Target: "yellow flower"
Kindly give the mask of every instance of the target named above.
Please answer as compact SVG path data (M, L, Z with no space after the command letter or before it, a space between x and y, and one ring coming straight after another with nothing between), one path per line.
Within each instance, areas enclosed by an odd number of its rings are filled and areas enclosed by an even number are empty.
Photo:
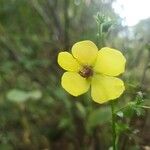
M90 41L86 40L87 41L83 41L75 43L72 48L72 54L71 54L67 52L60 52L58 56L58 63L61 67L67 71L63 75L61 81L62 87L73 96L78 96L88 91L91 86L91 95L93 100L98 103L103 103L117 98L122 94L125 89L124 84L122 80L116 77L115 77L124 72L125 68L126 59L125 58L120 51L107 47L105 47L98 51L98 49L94 43Z

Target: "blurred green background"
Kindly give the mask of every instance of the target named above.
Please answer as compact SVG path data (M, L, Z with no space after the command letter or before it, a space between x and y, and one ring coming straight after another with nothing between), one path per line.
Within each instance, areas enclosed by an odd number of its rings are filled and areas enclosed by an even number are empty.
M105 37L104 45L121 50L127 60L126 72L122 77L126 85L126 91L117 103L118 108L125 105L131 101L135 101L139 94L144 101L144 105L149 105L150 95L150 31L150 19L143 20L133 27L121 26L122 19L114 11L112 7L113 0L0 0L0 150L93 150L103 150L108 149L111 145L111 139L110 112L109 103L102 105L97 104L92 101L89 93L76 98L65 92L61 86L60 82L63 71L57 64L57 56L59 52L65 50L70 51L72 45L78 41L88 39L97 43L97 25L94 17L98 12L103 15L109 20L104 29ZM150 134L150 115L148 109L137 109L135 110L128 110L124 117L121 113L117 116L120 123L118 131L120 133L119 142L119 150L139 150L149 148Z

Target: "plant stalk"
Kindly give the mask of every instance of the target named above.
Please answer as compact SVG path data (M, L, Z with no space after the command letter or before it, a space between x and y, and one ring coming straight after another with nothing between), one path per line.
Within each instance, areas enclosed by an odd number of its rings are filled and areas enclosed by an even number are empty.
M116 131L115 118L115 112L114 103L112 100L111 104L111 108L112 118L112 125L111 123L112 127L112 140L113 150L117 150L117 146L116 137Z
M103 36L102 33L103 35L102 30L103 26L102 23L98 22L97 25L98 23L98 47L101 48L103 47Z

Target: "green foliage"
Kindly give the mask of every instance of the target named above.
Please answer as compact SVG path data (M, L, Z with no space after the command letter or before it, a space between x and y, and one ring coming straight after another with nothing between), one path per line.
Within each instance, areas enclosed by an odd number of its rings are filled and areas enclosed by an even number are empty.
M116 104L116 116L117 122L116 127L120 146L123 145L125 149L141 149L141 142L144 147L149 144L147 133L149 126L149 121L148 107L144 108L143 106L150 105L150 87L149 71L150 61L149 35L150 25L149 27L150 19L141 21L138 25L130 29L122 26L120 17L116 15L112 7L112 1L88 0L23 0L0 0L0 115L0 149L5 150L41 150L48 149L57 150L55 149L69 150L107 149L110 147L111 137L110 127L111 119L111 115L110 108L104 105L93 104L91 100L88 99L86 95L76 98L69 96L60 86L60 77L63 73L57 65L57 55L60 50L70 50L72 44L80 40L88 39L93 41L99 43L96 35L97 31L96 23L93 17L96 13L96 21L102 25L101 35L103 39L98 47L107 46L116 48L122 51L126 57L127 61L126 72L122 77L126 85L126 92ZM142 96L139 92L136 96L137 91L142 91ZM139 134L133 132L138 129ZM138 118L142 119L139 122Z
M41 98L42 96L42 95L41 91L37 90L35 91L31 91L29 92L16 89L14 89L10 90L7 94L8 101L9 100L15 102L19 102L17 103L22 102L24 102L29 99L32 99L37 100Z
M79 102L77 103L76 104L76 108L78 109L79 113L82 118L85 118L87 114L86 111L85 107Z
M117 123L116 124L116 131L117 135L119 135L123 133L128 131L130 129L128 125L124 123L119 122Z
M144 115L144 108L142 108L144 103L143 96L141 92L138 92L138 93L134 101L128 102L126 106L120 109L121 110L117 112L117 115L122 118L125 117L131 117L135 114L138 116Z
M98 125L102 125L109 122L111 118L111 113L110 108L106 107L103 107L92 111L89 115L87 121L87 127L90 129L97 127Z
M10 146L12 145L5 144L1 144L0 147L1 150L12 150L14 149Z

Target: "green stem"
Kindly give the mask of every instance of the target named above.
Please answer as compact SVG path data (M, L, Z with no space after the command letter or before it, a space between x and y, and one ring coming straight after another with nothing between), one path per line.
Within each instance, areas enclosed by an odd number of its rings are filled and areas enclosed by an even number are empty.
M103 26L102 23L98 22L97 25L98 23L98 47L101 48L103 47L103 41L102 30Z
M114 103L112 100L111 105L112 119L112 139L113 137L112 142L113 146L113 150L117 150L117 146L116 137L116 132L115 119L115 114Z
M116 114L120 111L122 111L128 107L130 106L128 104L126 105L125 106L120 108L121 109L116 110L115 113ZM144 106L137 106L137 107L146 109L150 109L150 106L142 105Z
M141 107L146 109L150 109L150 106L141 106Z
M125 105L125 106L120 108L117 110L115 110L115 114L116 114L120 111L122 111L128 107L129 107L129 105Z
M69 47L69 16L68 12L69 6L69 0L65 0L64 3L64 28L65 26L64 31L64 35L65 49L68 49Z

